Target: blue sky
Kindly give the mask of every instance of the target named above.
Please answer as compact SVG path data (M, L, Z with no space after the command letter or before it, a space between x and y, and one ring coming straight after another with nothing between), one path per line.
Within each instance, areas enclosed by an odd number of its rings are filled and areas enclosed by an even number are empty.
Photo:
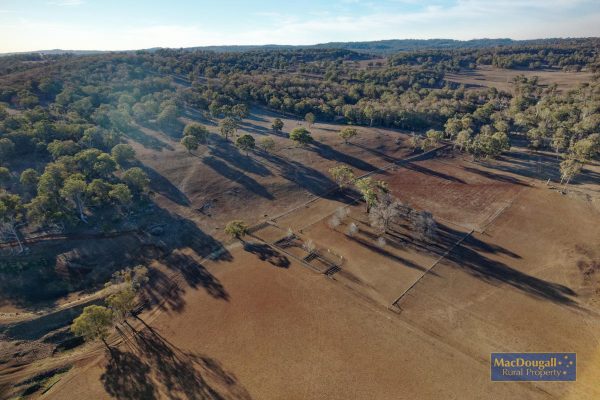
M236 0L202 1L58 0L16 1L0 0L0 52L24 51L46 49L83 49L116 50L156 47L182 47L231 44L310 44L334 41L356 41L401 38L447 38L460 39L509 37L516 39L560 37L600 36L600 0L444 0L430 1L408 0L360 0L242 1Z

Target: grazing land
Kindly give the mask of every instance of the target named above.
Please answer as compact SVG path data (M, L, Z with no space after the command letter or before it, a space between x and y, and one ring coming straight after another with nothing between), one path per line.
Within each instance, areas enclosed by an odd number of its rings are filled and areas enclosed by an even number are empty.
M597 129L600 104L595 38L546 44L554 51L540 51L538 42L507 47L385 53L386 57L340 49L267 49L229 53L163 49L150 52L80 55L14 55L0 61L0 347L0 398L80 399L401 399L588 399L600 398L600 139ZM576 382L491 382L490 354L494 352L577 352Z
M396 167L388 175L420 174L423 187L431 187L432 173L424 168L454 172L459 183L447 176L448 185L439 187L439 208L452 208L455 185L462 185L471 199L488 196L490 191L504 186L508 195L493 208L481 208L475 220L471 209L462 214L448 212L446 225L439 225L445 236L435 248L419 248L414 241L390 243L384 249L362 244L372 242L364 218L364 206L322 198L276 219L230 250L231 261L208 261L202 265L226 291L227 297L217 296L208 288L187 291L181 301L186 307L147 316L150 327L143 330L149 338L132 338L120 348L131 367L147 365L151 367L137 383L118 379L123 367L101 356L54 388L52 398L67 399L80 389L101 398L112 390L133 394L146 391L165 396L171 368L193 371L171 382L177 394L196 384L201 392L216 392L227 398L397 398L399 392L408 397L436 398L441 394L464 398L591 398L600 394L594 380L598 373L599 299L581 269L598 258L597 246L582 247L580 243L594 243L599 238L598 211L582 201L561 195L527 178L498 171L496 179L488 174L492 166L482 168L463 160L451 158L414 163L424 169ZM497 349L516 349L532 352L561 347L579 353L578 380L576 384L536 383L501 385L489 382L489 353ZM287 226L298 231L299 240L314 240L321 256L341 268L330 275L326 273L330 266L307 260L302 246L281 246ZM350 207L349 221L359 221L361 232L352 238L344 234L342 225L333 230L325 222L337 207ZM424 204L414 197L409 200L416 206L430 206L432 196L423 196ZM155 358L160 350L173 365L160 366ZM474 231L460 229L469 223Z
M466 88L475 89L490 87L509 92L514 90L512 83L515 78L521 75L529 78L533 77L537 77L541 85L545 87L552 85L556 85L558 90L565 91L575 88L577 85L589 83L593 76L593 72L574 72L564 71L557 69L532 70L524 69L504 69L491 66L479 66L475 69L462 71L455 73L450 73L446 75L446 79L450 82L464 85Z

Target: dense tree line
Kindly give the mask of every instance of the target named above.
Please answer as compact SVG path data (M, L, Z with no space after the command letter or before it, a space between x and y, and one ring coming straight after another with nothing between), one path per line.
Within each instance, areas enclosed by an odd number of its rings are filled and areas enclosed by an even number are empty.
M453 141L456 147L478 157L495 157L510 147L509 134L520 134L528 138L533 149L549 149L563 156L563 177L567 182L587 162L597 156L599 146L600 84L598 79L562 94L553 86L543 88L535 78L517 77L512 94L492 89L473 91L447 83L443 77L447 71L484 64L526 68L553 67L595 70L598 65L596 38L527 45L441 51L402 52L376 67L365 67L367 55L339 49L283 50L220 53L205 51L167 50L87 55L19 55L0 58L0 208L1 234L18 241L19 230L38 225L58 224L62 226L96 223L94 215L110 209L124 216L145 196L149 182L145 172L135 165L133 149L124 143L124 137L145 125L177 137L190 152L207 141L208 133L201 125L183 126L179 117L189 108L205 113L206 117L219 119L219 132L227 139L236 135L240 120L246 117L253 102L308 121L337 121L354 125L395 127L420 132L411 139L412 146L428 149L445 139ZM252 136L240 136L234 143L245 153L256 146ZM309 143L311 135L298 130L292 137L300 144ZM273 145L261 140L260 147L268 151ZM278 132L283 125L274 120L273 129ZM352 131L344 131L343 140L353 137Z
M390 65L420 65L439 70L452 71L457 71L461 68L474 68L479 65L490 65L501 68L512 69L533 69L550 68L577 71L584 69L596 70L600 65L600 40L596 38L583 39L559 40L554 43L550 42L489 47L472 49L438 50L422 50L411 52L399 53L389 58Z

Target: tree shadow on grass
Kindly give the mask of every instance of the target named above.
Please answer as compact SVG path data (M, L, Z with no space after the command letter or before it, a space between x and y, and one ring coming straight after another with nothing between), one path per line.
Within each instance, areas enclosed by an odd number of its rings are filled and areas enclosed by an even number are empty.
M230 296L218 279L211 274L206 268L191 257L181 253L172 253L165 260L169 268L177 270L184 279L188 286L194 289L202 288L213 297L219 299L228 301Z
M225 161L234 167L253 174L263 177L270 176L272 175L271 171L262 164L252 158L240 153L239 149L229 141L219 138L217 143L210 147L210 156L218 158L221 160Z
M413 163L404 163L403 166L408 169L430 176L434 176L443 180L449 181L464 184L467 183L463 180L454 176L450 175L424 167L424 166Z
M107 366L105 372L101 375L101 380L107 393L113 397L119 399L130 399L151 400L157 398L157 393L153 384L150 379L150 367L138 356L130 352L124 352L115 348L112 352L112 357Z
M164 230L159 238L152 239L161 249L160 261L167 269L160 270L155 268L151 269L149 284L145 288L143 294L148 305L153 306L160 305L163 309L181 312L185 306L184 293L189 289L204 289L213 297L224 300L229 300L229 295L221 283L205 267L190 256L177 250L189 248L194 251L199 259L206 259L216 262L226 262L232 260L231 253L218 241L198 228L195 223L156 206L152 213L154 222L163 222ZM175 272L178 277L178 281L174 282L168 271Z
M349 142L349 145L357 147L379 157L385 161L389 163L396 163L400 161L401 161L401 159L390 156L376 149L373 149L365 146L359 143ZM398 145L398 149L400 148Z
M580 308L575 300L571 298L577 296L576 292L567 286L537 278L517 270L499 261L493 260L485 256L478 250L481 246L477 239L468 236L461 244L455 247L448 257L454 267L465 270L469 274L492 284L507 284L521 291L534 297L577 308Z
M137 165L146 172L150 181L150 186L151 190L164 196L170 200L180 205L186 206L190 206L190 201L184 193L171 183L172 182L152 168L144 164L140 163Z
M273 133L273 130L262 126L245 121L243 121L240 125L240 129L246 132L253 133L254 133L258 135L269 135Z
M213 169L213 170L229 180L239 183L249 191L269 200L273 200L274 198L272 194L263 186L254 179L239 170L233 168L223 161L212 156L203 158L203 163Z
M334 161L347 164L353 167L361 170L367 172L373 171L379 168L367 162L355 157L341 152L328 145L324 144L320 142L312 142L311 150L316 152L317 154L323 158Z
M560 162L563 160L547 154L531 154L520 152L510 152L503 155L499 160L505 163L495 163L488 166L491 168L529 178L545 180L550 179L555 182L561 181L560 166ZM585 168L585 165L583 171L571 180L571 184L596 184L600 179L600 174Z
M348 189L342 192L337 190L337 184L327 176L319 171L303 164L272 153L264 152L258 152L261 157L271 164L281 176L287 180L296 184L314 195L350 204L357 200L352 195L356 193Z
M403 265L409 268L418 270L423 272L427 269L419 265L402 257L396 255L385 249L374 244L369 240L362 238L357 235L353 236L348 236L351 240L376 253L381 255L386 258L390 259ZM365 233L362 230L361 233Z
M511 176L499 174L475 168L467 167L466 166L462 168L469 172L474 173L492 180L499 181L503 183L507 183L529 187L530 185L524 182L517 178Z
M252 397L232 373L226 371L218 361L208 356L182 351L167 340L151 327L144 323L146 328L135 333L134 338L135 344L132 348L132 352L118 352L109 363L106 371L101 378L105 388L110 395L119 399L154 399L159 392L167 393L171 399L190 399L194 400L209 399L217 399L248 400Z
M126 136L132 140L138 143L147 148L158 151L162 151L163 149L170 150L175 150L171 145L144 132L140 128L135 127L126 132Z
M244 242L244 250L253 254L257 255L258 258L263 261L266 261L275 266L281 268L289 268L290 262L288 258L275 250L267 244L258 243L254 243Z

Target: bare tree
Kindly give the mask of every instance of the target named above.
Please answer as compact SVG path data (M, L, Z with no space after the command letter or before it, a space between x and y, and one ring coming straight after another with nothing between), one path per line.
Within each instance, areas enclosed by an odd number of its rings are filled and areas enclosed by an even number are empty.
M369 220L372 227L377 229L381 232L386 233L389 229L391 223L399 217L402 207L402 203L388 193L384 193L380 197L377 202L369 211Z
M330 228L334 229L338 227L341 223L341 222L340 218L336 215L333 215L330 219L328 225L329 223Z
M416 212L412 213L412 219L413 227L422 240L433 240L437 235L437 224L434 219L432 214L426 210L421 212Z
M310 254L312 254L316 252L316 246L313 240L309 239L308 241L303 244L303 248Z
M348 236L352 237L354 236L358 233L359 229L357 224L355 223L351 223L348 228L347 232Z
M17 241L19 248L19 254L25 250L19 235L19 229L24 223L24 207L22 206L20 197L16 195L6 193L1 195L0 196L0 237L3 237Z

